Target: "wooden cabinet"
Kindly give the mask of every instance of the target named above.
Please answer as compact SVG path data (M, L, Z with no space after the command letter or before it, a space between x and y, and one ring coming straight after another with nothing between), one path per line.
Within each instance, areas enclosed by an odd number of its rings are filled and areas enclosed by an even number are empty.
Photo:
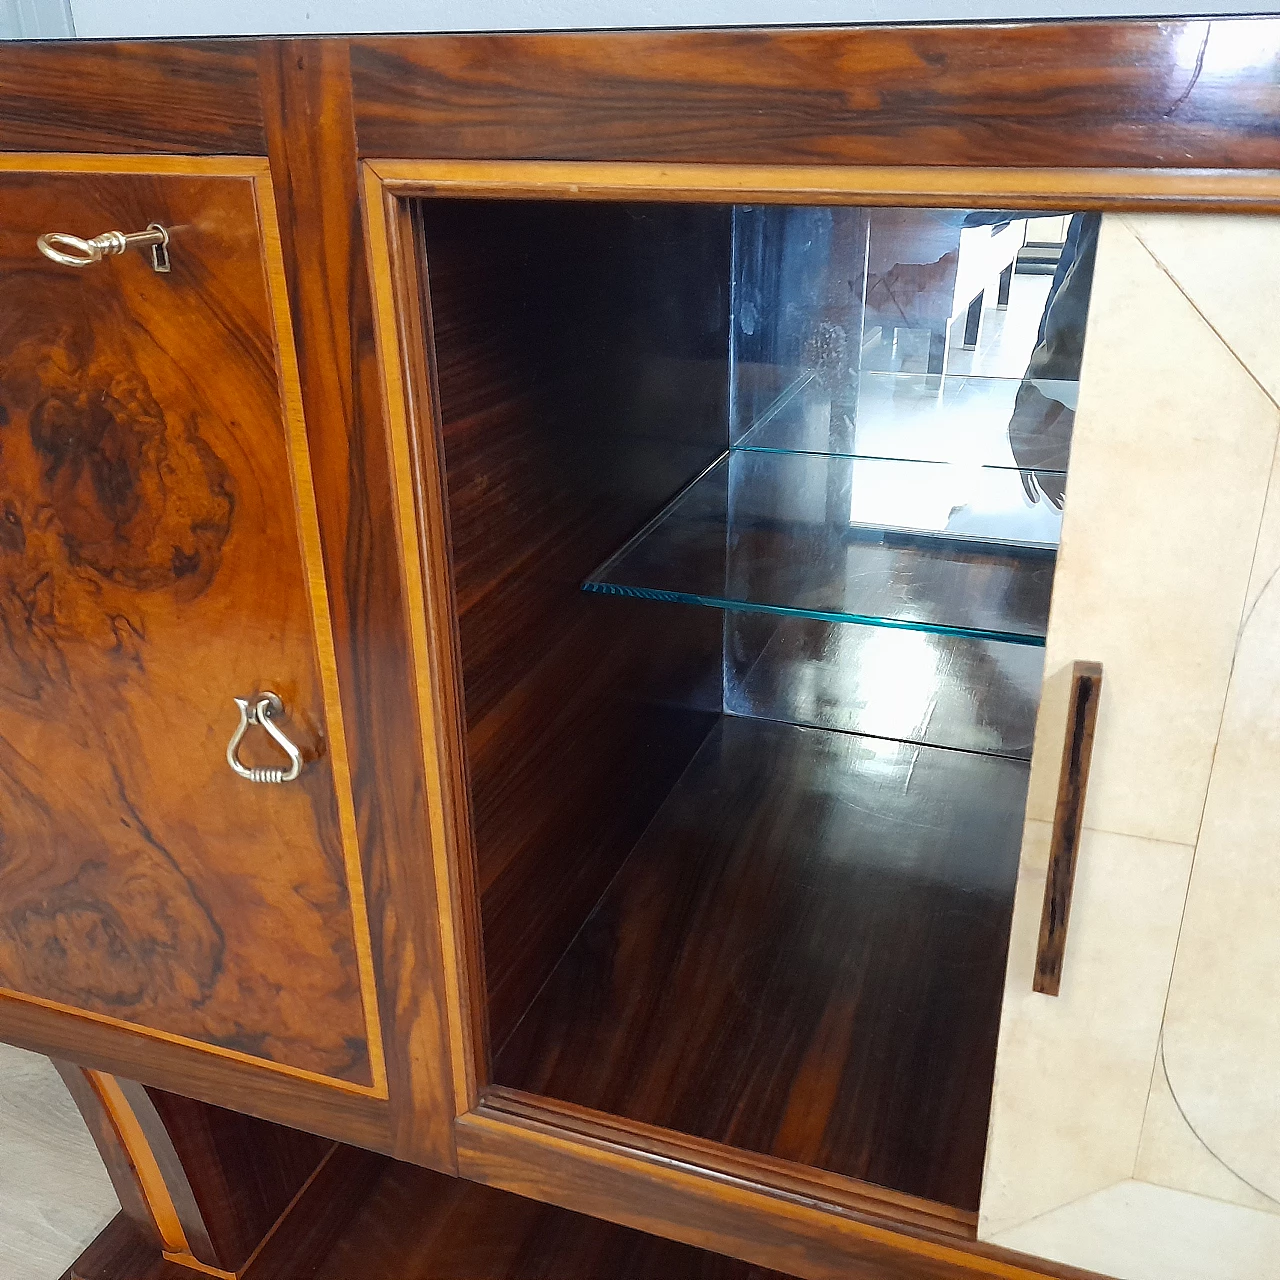
M396 38L0 51L0 485L5 649L0 650L0 1035L63 1058L117 1168L157 1166L166 1194L135 1194L134 1215L177 1263L241 1270L289 1196L364 1195L363 1147L808 1280L1161 1274L1253 1280L1270 1248L1267 1019L1242 992L1269 982L1269 918L1239 884L1267 885L1265 681L1277 401L1269 307L1280 258L1270 50L1277 24L1262 21L894 30ZM290 1172L236 1229L164 1216L242 1168L181 1132L241 1131L180 1096L349 1143L345 1156L248 1126ZM168 229L169 273L134 249L79 271L39 257L37 236L141 229ZM227 755L240 710L270 690L304 767L287 783L240 775L289 763L259 724ZM1102 665L1087 781L1068 706L1078 663ZM1048 269L1025 221L1076 209ZM450 1201L434 1178L400 1172L386 1196ZM55 100L74 71L95 114L70 124ZM1046 994L1045 921L1061 981Z

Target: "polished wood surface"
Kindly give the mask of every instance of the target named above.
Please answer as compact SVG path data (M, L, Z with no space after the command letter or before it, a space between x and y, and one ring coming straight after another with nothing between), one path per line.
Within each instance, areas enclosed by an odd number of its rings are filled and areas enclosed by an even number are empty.
M1097 1280L1089 1273L907 1224L894 1213L879 1215L837 1206L812 1193L780 1188L770 1177L728 1177L695 1161L659 1157L616 1136L610 1141L581 1136L549 1120L521 1119L483 1105L458 1123L459 1157L461 1172L473 1180L703 1248L716 1249L764 1267L782 1268L807 1280L952 1280L979 1276L1013 1280L1059 1277L1063 1280Z
M251 1275L256 1280L293 1280L311 1274L339 1238L376 1177L394 1163L379 1155L125 1081L61 1064L60 1069L111 1168L113 1183L129 1197L123 1210L66 1274L74 1280L155 1280L202 1275L232 1280ZM116 1145L126 1148L123 1166L116 1161ZM143 1205L141 1217L129 1205L136 1199Z
M106 1074L86 1070L85 1075L125 1153L165 1255L208 1266L214 1265L214 1251L193 1197L188 1177L174 1156L172 1146L144 1096L138 1100L137 1086L127 1095L122 1080Z
M141 1122L170 1185L177 1187L185 1179L201 1231L208 1242L209 1256L196 1255L199 1259L231 1271L241 1271L289 1208L294 1198L335 1149L333 1141L127 1081L121 1086ZM188 1240L195 1233L188 1223Z
M969 1210L977 1208L1027 766L1021 762L729 717L713 732L494 1063L495 1082L826 1170Z
M370 1276L409 1280L667 1280L785 1280L792 1274L646 1233L351 1148L337 1147L308 1181L272 1233L239 1272L241 1280L360 1280ZM1084 1280L1084 1273L1050 1265L1033 1269L1019 1255L944 1242L928 1231L908 1239L909 1250L892 1253L880 1242L886 1233L869 1221L844 1223L859 1229L841 1272L817 1271L847 1280L956 1280L983 1275L1015 1280L1068 1277ZM166 1262L122 1213L67 1273L68 1280L178 1280L202 1273ZM811 1272L830 1255L794 1237L789 1247L763 1244ZM715 1218L707 1218L708 1233L714 1237Z
M977 1214L807 1165L771 1157L550 1098L498 1085L488 1087L480 1109L489 1117L504 1115L520 1124L555 1125L564 1136L615 1144L660 1162L694 1166L722 1179L768 1186L784 1195L815 1199L833 1208L872 1218L891 1215L896 1222L967 1242L975 1239Z
M247 1266L304 1189L339 1147L333 1142L101 1073L57 1062L60 1073L90 1129L135 1235L170 1261L198 1270L233 1277Z
M263 99L299 362L310 454L319 498L319 522L337 646L337 669L352 764L352 781L386 1044L390 1107L378 1117L382 1133L371 1145L442 1169L453 1168L452 1116L455 1112L438 922L443 906L422 866L431 856L421 755L411 745L419 741L414 669L396 526L392 456L384 419L361 216L346 51L342 41L282 41L260 45ZM324 1131L355 1139L330 1124Z
M266 152L253 46L246 42L218 41L172 42L68 42L22 43L0 42L0 150L23 151L176 153L226 155L260 155Z
M389 191L403 197L418 195L492 196L583 201L660 198L676 202L733 201L767 204L902 206L1105 209L1275 212L1280 208L1280 172L1273 170L999 167L956 165L840 165L651 163L635 162L378 158L367 163Z
M882 629L734 611L725 617L725 708L733 713L891 739L1030 759L1042 676L1044 650L1029 646L899 631L888 637ZM875 696L877 691L898 680L906 662L916 664L910 688L891 700Z
M313 1280L349 1280L372 1275L411 1280L786 1280L780 1273L492 1189L397 1165L388 1167Z
M718 707L720 619L584 598L581 580L662 502L723 449L729 239L724 210L635 209L423 201L418 211L436 357L434 392L445 478L492 1043L500 1046L710 726L709 710L680 708L687 691L702 690L703 708Z
M75 1103L105 1167L120 1205L122 1216L128 1219L137 1235L156 1251L164 1247L157 1222L138 1176L138 1171L115 1121L93 1079L95 1074L68 1062L55 1060L53 1064Z
M1032 989L1050 996L1059 995L1065 958L1072 895L1082 833L1090 765L1102 687L1102 664L1078 660L1072 666L1066 733L1049 852L1049 858Z
M1277 21L1090 22L675 32L620 32L442 36L416 41L382 36L352 40L360 154L372 157L671 160L717 163L1243 167L1280 167L1280 145L1270 124L1280 106L1271 64L1280 38Z
M418 714L431 861L438 899L443 996L447 1019L455 1114L466 1114L478 1101L478 1071L488 1063L488 1029L477 881L472 837L457 623L449 549L448 504L435 406L437 396L432 374L434 347L415 206L391 198L367 166L363 166L363 195L375 325L395 495L395 505Z
M98 1236L63 1275L60 1280L192 1280L198 1273L188 1267L167 1260L123 1211Z
M376 1088L381 1064L370 1049L358 951L363 922L351 903L342 826L341 727L326 714L325 645L314 624L304 516L294 504L294 470L252 170L240 177L4 173L0 289L6 298L1 374L4 529L0 565L7 601L0 720L6 846L23 852L4 863L0 975L10 992L306 1072ZM223 754L238 717L232 698L275 687L287 706L287 728L311 759L298 784L270 789L234 777ZM34 251L35 235L55 228L88 234L154 221L173 227L173 274L159 277L139 252L79 273L47 262ZM253 763L277 761L261 744L245 744Z

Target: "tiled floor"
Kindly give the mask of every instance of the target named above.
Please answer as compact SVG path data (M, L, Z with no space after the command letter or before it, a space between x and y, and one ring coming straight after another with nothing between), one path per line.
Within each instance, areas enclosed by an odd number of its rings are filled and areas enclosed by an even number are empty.
M0 1276L5 1280L56 1280L119 1209L118 1201L89 1134L64 1085L47 1059L0 1043Z

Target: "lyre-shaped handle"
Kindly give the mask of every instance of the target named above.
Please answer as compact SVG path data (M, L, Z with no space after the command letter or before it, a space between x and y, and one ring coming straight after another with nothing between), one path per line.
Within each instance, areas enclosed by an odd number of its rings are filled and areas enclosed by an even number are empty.
M253 700L238 698L233 699L240 711L240 722L228 745L226 754L228 763L237 775L251 782L277 784L293 781L301 774L303 763L300 751L273 722L273 717L283 714L283 703L276 693L268 692L256 696ZM238 757L239 746L247 731L253 724L261 727L289 757L291 763L289 769L256 767L250 768L242 764Z
M125 234L119 231L108 231L87 240L66 233L54 232L41 235L37 240L37 247L44 256L61 265L78 268L84 268L101 261L104 257L122 254L132 247L151 248L153 269L162 274L170 271L168 230L157 223L151 223L145 231Z

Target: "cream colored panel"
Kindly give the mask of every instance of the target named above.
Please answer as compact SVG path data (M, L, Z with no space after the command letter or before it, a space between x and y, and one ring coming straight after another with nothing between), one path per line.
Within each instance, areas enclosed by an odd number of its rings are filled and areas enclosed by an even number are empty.
M1196 1135L1179 1109L1167 1082L1162 1061L1158 1060L1146 1109L1135 1176L1140 1180L1226 1201L1265 1212L1280 1213L1280 1204L1259 1193L1237 1176L1210 1151Z
M1166 1016L1164 1050L1169 1083L1187 1121L1210 1151L1248 1183L1274 1200L1280 1200L1280 722L1280 559L1273 551L1255 567L1256 600L1242 627L1195 864ZM1268 507L1280 506L1280 491L1273 490Z
M1061 994L1056 999L1032 993L1032 978L1049 842L1049 824L1028 822L1018 882L981 1207L979 1238L989 1239L1015 1225L1132 1175L1191 862L1191 848L1088 830L1082 840Z
M1275 1280L1280 1274L1280 1217L1142 1182L1128 1181L1091 1195L1028 1224L1000 1234L997 1244L1125 1280Z
M1031 818L1052 819L1066 712L1065 670L1074 659L1099 660L1105 672L1086 817L1089 826L1186 845L1196 839L1273 454L1280 412L1121 220L1107 217L1100 238L1046 656L1047 678L1037 731L1028 806ZM1173 218L1193 238L1196 218Z
M1276 340L1276 327L1260 321L1275 311L1280 294L1280 219L1233 216L1199 216L1192 218L1150 215L1129 217L1124 220L1201 313L1274 399L1280 401L1280 344Z

